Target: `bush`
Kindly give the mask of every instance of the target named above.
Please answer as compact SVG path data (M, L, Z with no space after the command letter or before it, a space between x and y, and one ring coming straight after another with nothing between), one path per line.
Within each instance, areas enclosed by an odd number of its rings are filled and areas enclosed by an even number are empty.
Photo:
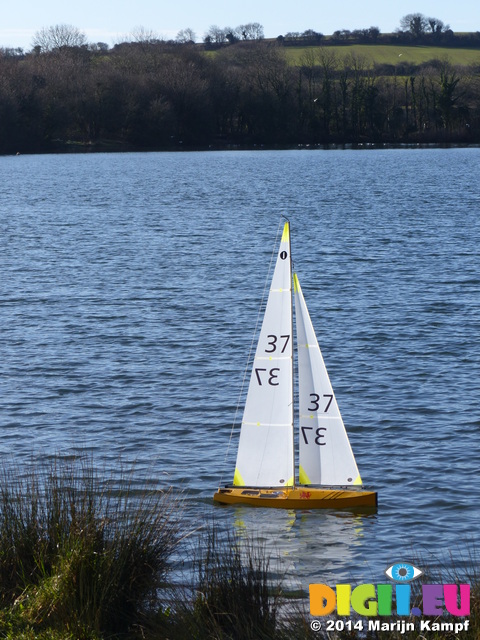
M177 505L168 492L143 488L134 490L131 480L124 474L120 480L99 477L91 465L76 460L68 462L58 458L45 467L32 467L21 477L18 469L12 468L4 472L0 492L0 604L3 608L10 607L10 616L20 625L40 630L46 627L74 634L75 639L117 634L142 623L147 615L159 606L159 592L168 573L168 559L177 542Z

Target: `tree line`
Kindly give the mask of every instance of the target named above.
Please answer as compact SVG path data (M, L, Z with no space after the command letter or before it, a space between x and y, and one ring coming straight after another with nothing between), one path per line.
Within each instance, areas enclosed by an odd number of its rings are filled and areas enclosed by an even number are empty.
M288 32L277 37L277 42L284 45L314 45L322 42L323 46L343 44L366 43L429 45L461 47L480 47L480 31L456 34L441 20L435 17L428 17L420 13L412 13L401 17L400 26L392 33L382 34L377 26L353 30L339 29L329 36L311 28L301 32ZM103 42L88 43L86 35L77 28L70 25L61 24L44 28L36 32L33 41L33 51L41 53L65 46L80 46L94 49L109 50L109 45ZM238 25L237 27L211 25L203 37L202 46L206 49L215 49L247 40L261 40L265 38L263 25L257 22ZM143 27L138 27L131 33L131 40L153 43L166 40L154 31ZM179 30L175 39L167 41L171 44L193 44L197 42L197 35L193 29L188 28ZM22 56L26 52L21 48L0 48L0 53L5 56Z
M455 68L444 59L420 65L376 65L357 55L340 56L328 47L308 47L297 64L290 63L285 46L262 39L241 41L210 54L191 43L170 43L141 37L135 42L122 43L110 49L70 44L35 50L23 56L0 55L0 153L53 151L69 148L167 149L265 145L274 146L380 143L439 142L480 143L480 69Z

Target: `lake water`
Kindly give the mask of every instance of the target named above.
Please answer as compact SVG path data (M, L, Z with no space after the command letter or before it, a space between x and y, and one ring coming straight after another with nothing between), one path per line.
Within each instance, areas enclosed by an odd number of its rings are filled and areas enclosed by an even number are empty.
M53 454L86 450L107 470L135 461L138 476L184 491L186 529L214 521L223 530L257 537L277 554L290 584L307 589L309 582L352 580L382 582L384 568L396 561L423 557L432 566L460 567L480 527L480 339L480 228L479 149L324 150L24 156L0 158L0 336L0 455L5 463L13 458L21 464ZM330 511L293 512L213 505L212 496L219 483L232 481L238 431L229 437L281 213L290 217L295 265L364 482L379 491L379 510L374 516Z

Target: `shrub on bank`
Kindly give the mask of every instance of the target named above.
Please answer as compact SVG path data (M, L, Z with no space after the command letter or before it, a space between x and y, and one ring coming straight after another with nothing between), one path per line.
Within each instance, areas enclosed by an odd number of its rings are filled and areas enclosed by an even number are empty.
M16 625L18 634L24 629L34 629L39 633L55 630L64 634L57 637L92 638L114 635L141 624L149 613L158 606L158 594L168 573L168 561L178 539L177 505L168 493L144 488L134 489L128 476L119 480L100 478L93 466L82 462L57 459L43 467L34 467L21 474L19 469L11 468L4 472L0 488L0 598L4 627Z

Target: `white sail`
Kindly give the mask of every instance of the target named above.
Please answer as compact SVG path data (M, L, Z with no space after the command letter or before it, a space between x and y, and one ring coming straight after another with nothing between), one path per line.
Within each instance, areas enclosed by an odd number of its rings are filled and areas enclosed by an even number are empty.
M292 283L289 222L284 227L253 365L242 423L234 480L234 485L260 487L292 486L294 482L293 420L292 295L291 289Z
M342 485L361 485L362 483L354 457L317 340L296 273L294 276L295 306L297 333L299 390L299 484Z

